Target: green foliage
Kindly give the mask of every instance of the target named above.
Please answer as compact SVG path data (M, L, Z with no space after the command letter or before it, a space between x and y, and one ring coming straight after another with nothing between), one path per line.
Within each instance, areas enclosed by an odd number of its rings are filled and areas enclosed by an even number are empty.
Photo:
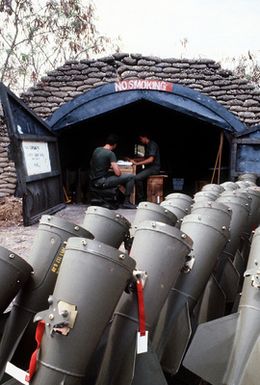
M74 60L87 59L92 56L103 52L110 43L110 39L99 34L95 25L95 9L91 1L79 0L0 0L0 67L1 75L0 80L15 90L21 92L36 82L48 71L56 68L68 60Z

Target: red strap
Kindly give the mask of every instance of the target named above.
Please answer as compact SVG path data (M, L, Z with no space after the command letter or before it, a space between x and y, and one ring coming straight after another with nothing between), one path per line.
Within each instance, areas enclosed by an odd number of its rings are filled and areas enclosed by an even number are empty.
M141 280L137 280L137 292L138 304L139 322L139 331L141 336L144 336L146 332L145 323L145 316L144 301L143 292L143 288Z
M30 361L29 367L28 374L25 379L28 382L30 382L36 370L37 358L40 347L41 342L45 328L45 321L39 321L36 328L35 337L36 343L37 341L37 346L35 350L32 354Z

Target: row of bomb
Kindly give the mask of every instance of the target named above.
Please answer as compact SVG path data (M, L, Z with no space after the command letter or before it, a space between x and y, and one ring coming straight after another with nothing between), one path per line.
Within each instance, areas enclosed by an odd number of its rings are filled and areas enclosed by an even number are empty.
M178 371L188 346L199 323L215 318L227 310L226 302L232 302L230 294L237 293L242 280L238 273L245 269L250 248L251 229L259 223L260 192L256 186L241 186L236 190L229 190L231 181L228 186L207 185L202 191L215 190L216 200L191 198L183 194L170 194L160 206L145 201L139 205L132 226L122 215L100 207L88 207L82 227L73 225L51 216L43 216L29 258L27 262L5 249L1 249L1 263L9 268L3 270L0 306L2 312L20 289L5 325L0 347L0 366L2 377L6 369L10 373L14 364L29 372L19 377L19 382L41 385L76 384L117 385L133 384L166 385L163 370L173 374ZM208 380L212 380L193 369L194 355L188 352L189 360L183 360L190 369ZM225 286L225 276L233 269L239 278ZM230 374L233 359L225 359L225 368ZM123 241L129 252L118 250ZM223 357L214 362L217 368L223 361ZM13 379L5 383L9 385L20 383ZM210 374L211 370L208 364L204 367ZM222 330L224 342L228 338ZM37 347L33 340L36 333ZM217 338L212 345L217 347ZM211 382L218 385L225 382ZM249 344L250 353L253 344ZM246 296L245 303L250 299ZM234 337L236 332L233 325Z
M241 385L255 385L259 376L258 368L253 368L252 363L259 355L258 346L256 342L259 335L259 325L251 330L250 326L257 325L259 320L257 302L259 302L257 280L258 260L254 251L249 263L248 256L250 249L252 230L256 228L260 221L260 190L252 179L235 182L226 182L221 185L208 184L191 199L183 194L170 194L161 205L177 216L177 226L193 239L193 249L189 255L189 260L177 279L162 309L152 341L152 346L164 371L173 374L177 373L182 362L189 369L214 385L232 384L239 384L242 375ZM191 346L191 354L183 361L184 356L188 345L191 341L198 324L223 316L231 311L237 312L235 317L237 322L229 323L230 331L221 330L222 319L218 321L220 325L214 336L211 329L216 324L206 324L205 329L208 333L207 338L203 334ZM253 289L250 285L251 279L246 280L243 289L244 295L240 298L240 292L243 282L243 274L252 275ZM241 321L241 309L247 309L251 307L254 311L245 312L249 322ZM222 337L222 346L218 350L219 337L220 333ZM221 249L223 245L220 235L226 238L225 246ZM254 239L255 244L259 233L257 229ZM249 359L249 355L253 349L253 356ZM249 268L245 274L247 263ZM232 333L232 339L227 342ZM226 232L227 228L229 232L228 237ZM213 355L210 350L215 350ZM237 339L242 342L238 344Z

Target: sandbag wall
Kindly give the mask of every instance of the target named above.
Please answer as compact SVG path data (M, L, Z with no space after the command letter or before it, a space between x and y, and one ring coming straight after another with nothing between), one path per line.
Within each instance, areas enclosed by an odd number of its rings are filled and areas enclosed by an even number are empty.
M16 170L14 162L9 159L8 150L10 143L10 139L6 130L4 129L3 124L4 124L2 119L0 116L0 198L5 196L14 195L17 183Z

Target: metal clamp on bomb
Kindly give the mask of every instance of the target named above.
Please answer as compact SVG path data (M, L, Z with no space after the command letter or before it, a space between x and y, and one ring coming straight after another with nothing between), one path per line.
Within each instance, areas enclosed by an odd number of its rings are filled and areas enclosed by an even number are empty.
M50 304L50 308L46 311L40 312L35 316L34 321L38 321L43 320L46 322L46 326L50 328L50 334L54 336L54 333L58 333L64 335L64 336L68 335L70 331L74 326L77 315L76 305L70 304L63 301L58 301L60 302L55 301L53 297L49 295L48 301Z
M181 267L181 272L187 274L185 273L189 273L192 269L195 262L195 256L193 255L187 255L186 258L186 260L182 268Z
M255 288L260 289L260 271L257 260L256 262L255 260L255 268L247 270L244 274L244 277L248 277L251 276L251 286Z
M134 270L133 273L133 279L134 277L135 281L140 280L142 284L143 289L144 288L146 281L148 277L148 275L146 271Z
M130 234L129 229L125 235L123 242L124 242L124 248L129 252L130 252L132 245L133 241L133 237L130 236Z
M146 271L135 270L134 269L132 278L130 279L125 289L125 292L129 294L131 292L136 292L136 284L137 280L140 280L142 284L143 289L144 288L148 275Z

